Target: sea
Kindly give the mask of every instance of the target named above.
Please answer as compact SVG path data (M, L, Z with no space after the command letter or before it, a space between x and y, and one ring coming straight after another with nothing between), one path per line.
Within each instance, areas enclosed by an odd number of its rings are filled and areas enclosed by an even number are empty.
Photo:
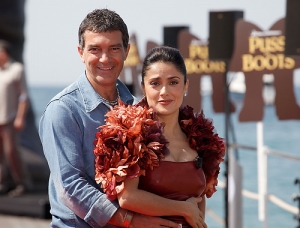
M291 120L279 121L276 115L275 109L273 105L266 105L264 110L263 127L264 144L267 148L284 153L289 155L300 156L300 120ZM295 196L300 196L300 184L295 184L295 180L300 177L300 162L279 157L272 155L268 155L268 193L276 196L287 203L298 208L298 202L294 200ZM232 130L230 135L231 141L241 145L256 147L257 139L256 131L257 127L257 122L239 122L238 117L243 102L241 98L233 99L237 111L230 116ZM237 149L236 156L242 168L243 182L242 180L243 189L257 193L258 188L257 157L256 150ZM45 107L51 98L64 88L61 86L29 86L30 97L37 125ZM269 201L267 207L268 211L267 215L268 227L273 228L296 228L299 224L292 213L284 210ZM216 193L211 198L207 199L207 206L216 215L212 217L210 213L206 213L206 222L209 228L222 228L226 226L220 223L215 217L224 219L225 213L225 190L219 186ZM262 222L258 218L258 204L257 200L242 197L242 204L243 228L258 228L263 227ZM206 117L212 119L217 132L221 137L225 138L225 114L215 113L212 108L211 95L207 94L203 95L202 106ZM222 163L219 176L219 180L225 182L225 164ZM298 106L300 103L300 87L296 87L294 91L297 98Z

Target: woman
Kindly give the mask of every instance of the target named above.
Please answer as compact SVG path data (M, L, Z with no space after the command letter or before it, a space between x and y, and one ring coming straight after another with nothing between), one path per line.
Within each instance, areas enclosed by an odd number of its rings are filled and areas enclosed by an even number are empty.
M142 71L142 86L145 96L141 102L134 106L126 106L122 103L107 114L107 123L97 135L95 143L96 167L96 180L104 190L109 198L113 199L117 196L120 206L125 209L152 216L163 216L179 223L184 227L207 227L204 221L205 215L205 196L210 197L216 190L217 178L219 171L219 165L223 160L225 149L223 140L215 133L211 122L204 118L203 112L195 116L191 107L182 107L183 100L188 88L189 81L187 79L184 61L178 50L170 47L158 47L151 50L145 58Z

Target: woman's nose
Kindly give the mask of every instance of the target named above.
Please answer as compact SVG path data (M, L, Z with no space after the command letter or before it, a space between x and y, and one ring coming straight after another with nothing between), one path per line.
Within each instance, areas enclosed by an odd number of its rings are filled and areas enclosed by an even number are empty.
M164 95L168 93L168 90L166 86L162 86L160 92L161 95Z

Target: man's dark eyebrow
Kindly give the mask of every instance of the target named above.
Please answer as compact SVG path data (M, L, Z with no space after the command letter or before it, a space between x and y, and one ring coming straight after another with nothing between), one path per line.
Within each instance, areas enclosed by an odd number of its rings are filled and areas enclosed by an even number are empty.
M99 47L95 44L90 44L86 47L88 48Z
M93 48L98 48L98 45L96 44L89 44L87 47L88 49ZM110 47L122 47L124 46L120 43L118 43L110 45Z
M112 47L122 47L124 46L120 43L116 43L118 44L109 45Z

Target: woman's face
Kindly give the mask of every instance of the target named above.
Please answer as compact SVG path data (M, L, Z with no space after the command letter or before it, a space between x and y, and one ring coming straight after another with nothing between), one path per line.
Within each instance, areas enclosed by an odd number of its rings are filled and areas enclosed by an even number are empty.
M144 81L143 90L149 106L153 108L157 112L158 116L165 116L174 114L178 115L179 109L182 104L184 95L186 93L188 86L188 81L184 85L184 76L172 63L158 62L151 65L150 66L144 77Z

